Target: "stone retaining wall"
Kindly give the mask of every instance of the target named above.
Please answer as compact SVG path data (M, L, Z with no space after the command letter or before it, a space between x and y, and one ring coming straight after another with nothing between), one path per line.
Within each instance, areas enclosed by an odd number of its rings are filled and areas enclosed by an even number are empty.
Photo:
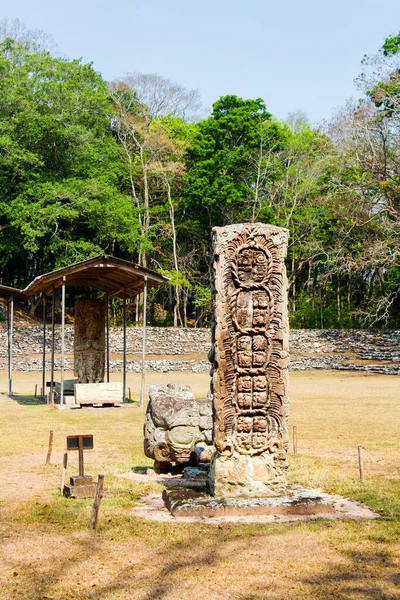
M350 370L400 375L400 331L340 330L292 330L290 338L291 370L323 369ZM146 366L149 370L160 371L180 371L207 372L210 367L207 357L210 346L210 329L151 328L147 329L147 355ZM14 338L14 369L24 371L40 371L42 367L42 328L39 326L15 327ZM127 371L139 372L141 368L140 358L142 341L142 332L140 328L127 328ZM7 329L5 323L0 323L0 369L7 369ZM121 328L111 328L110 333L111 354L122 354L123 338ZM73 342L73 326L67 326L65 332L66 336L66 368L72 368ZM60 367L60 326L56 330L56 368ZM114 356L111 365L112 370L118 371L122 369L122 358ZM49 363L51 348L48 328L46 347L47 360Z

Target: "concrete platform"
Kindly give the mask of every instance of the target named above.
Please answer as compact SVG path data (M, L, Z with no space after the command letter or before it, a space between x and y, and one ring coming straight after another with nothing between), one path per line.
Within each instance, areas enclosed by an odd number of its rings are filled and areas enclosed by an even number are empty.
M184 516L199 516L209 518L221 516L276 515L325 515L334 513L333 501L331 497L308 490L291 490L287 496L270 498L216 498L198 490L181 488L182 489L164 489L162 496L166 506L173 516L177 517Z
M318 489L307 489L300 486L291 486L289 495L283 498L267 499L228 499L220 500L207 495L202 491L192 489L186 490L185 496L179 495L182 490L180 486L172 489L163 490L163 499L160 494L151 494L142 499L133 509L133 514L138 517L150 520L165 522L175 522L180 521L188 523L200 522L215 525L220 525L226 523L256 523L260 524L311 520L322 518L330 520L343 519L374 519L380 516L366 506L338 495L327 494ZM169 504L171 511L166 508L164 497Z

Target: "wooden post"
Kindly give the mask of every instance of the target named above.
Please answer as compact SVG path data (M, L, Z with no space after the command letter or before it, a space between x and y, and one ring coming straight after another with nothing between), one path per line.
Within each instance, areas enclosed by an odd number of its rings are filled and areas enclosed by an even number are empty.
M141 408L144 406L145 388L145 361L146 339L146 317L147 295L147 277L144 277L143 298L143 313L142 336L142 350L141 381L140 404Z
M98 479L96 491L96 495L94 501L91 518L89 524L89 529L93 530L96 528L98 515L99 510L102 497L103 497L103 493L104 475L98 475Z
M62 465L62 469L61 482L60 489L61 495L63 495L63 491L65 484L66 473L67 469L68 459L68 452L66 448L64 451Z
M42 351L42 378L41 399L46 400L45 386L46 378L46 296L43 292L43 299L42 297L43 305L43 328Z
M84 477L84 464L83 445L83 440L82 436L79 436L79 445L78 449L79 453L79 475L80 477Z
M297 454L297 426L293 426L293 452L296 457Z
M364 449L362 445L358 445L358 454L359 468L360 482L363 483L364 475L364 456L363 451Z
M131 389L129 386L128 390L129 388L129 400L131 403Z
M126 324L127 317L126 302L126 286L124 290L123 303L123 393L122 402L125 403L126 399L126 367L127 363L126 352L127 339Z
M13 327L14 319L13 315L14 311L14 306L13 297L12 295L8 303L8 374L9 388L8 392L10 397L13 393L12 384L13 359Z
M111 381L110 380L110 350L109 327L109 298L107 295L105 298L105 303L106 325L106 368L107 382Z
M53 288L52 295L52 313L51 317L52 321L51 326L52 333L51 348L51 373L50 392L49 399L54 409L54 371L55 349L55 292Z
M37 384L35 384L35 390L34 397L37 398Z
M50 464L51 456L53 445L53 434L54 434L53 430L50 430L49 441L49 446L46 460L46 464Z
M64 275L62 285L62 298L61 307L62 311L61 320L61 369L60 380L61 378L60 387L60 401L59 408L64 410L64 381L65 359L65 292L66 278Z

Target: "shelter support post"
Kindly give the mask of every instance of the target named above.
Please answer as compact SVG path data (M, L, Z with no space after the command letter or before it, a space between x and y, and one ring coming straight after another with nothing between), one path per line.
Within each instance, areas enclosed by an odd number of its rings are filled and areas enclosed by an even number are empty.
M144 277L143 298L143 308L142 341L142 365L141 382L140 405L142 407L144 406L145 386L145 361L146 339L146 317L147 295L147 277Z
M125 402L126 394L126 288L124 289L123 306L123 396L122 401Z
M46 382L46 296L47 295L43 294L42 303L43 301L43 332L42 363L42 401L46 396L46 390L45 386Z
M14 305L13 296L11 296L8 302L8 384L9 382L8 388L8 392L10 396L13 394L12 388L12 380L13 358L13 319Z
M54 407L54 369L55 347L55 291L53 288L52 295L52 300L51 323L51 332L52 330L51 337L51 372L50 393L49 400Z
M105 304L106 326L106 364L107 384L110 380L110 352L109 329L109 298L107 295L105 298Z
M64 409L64 380L65 358L65 283L66 279L64 275L62 285L61 318L61 366L60 389L60 409Z

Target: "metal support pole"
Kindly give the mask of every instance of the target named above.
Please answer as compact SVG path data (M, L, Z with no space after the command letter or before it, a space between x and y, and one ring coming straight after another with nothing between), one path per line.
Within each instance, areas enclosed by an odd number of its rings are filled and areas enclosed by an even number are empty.
M62 298L61 307L62 311L61 320L61 364L60 399L60 403L59 408L64 410L64 379L65 357L65 277L64 275L62 286Z
M12 295L8 303L8 372L9 388L8 392L11 397L12 394L12 379L13 357L13 299Z
M107 295L105 298L106 326L106 366L107 380L107 384L110 380L110 354L109 331L109 298Z
M142 366L141 383L140 406L142 407L144 406L145 386L145 360L146 338L146 316L147 294L147 277L144 277L143 298L143 308L142 315L143 313L142 334Z
M124 289L123 306L123 396L122 401L125 402L126 394L126 288Z
M51 374L50 391L49 400L54 407L54 369L55 347L55 292L53 288L52 297L52 301L51 322L51 354Z
M43 400L46 396L45 386L46 382L46 296L44 293L42 298L43 304L43 337L42 358L42 398Z

